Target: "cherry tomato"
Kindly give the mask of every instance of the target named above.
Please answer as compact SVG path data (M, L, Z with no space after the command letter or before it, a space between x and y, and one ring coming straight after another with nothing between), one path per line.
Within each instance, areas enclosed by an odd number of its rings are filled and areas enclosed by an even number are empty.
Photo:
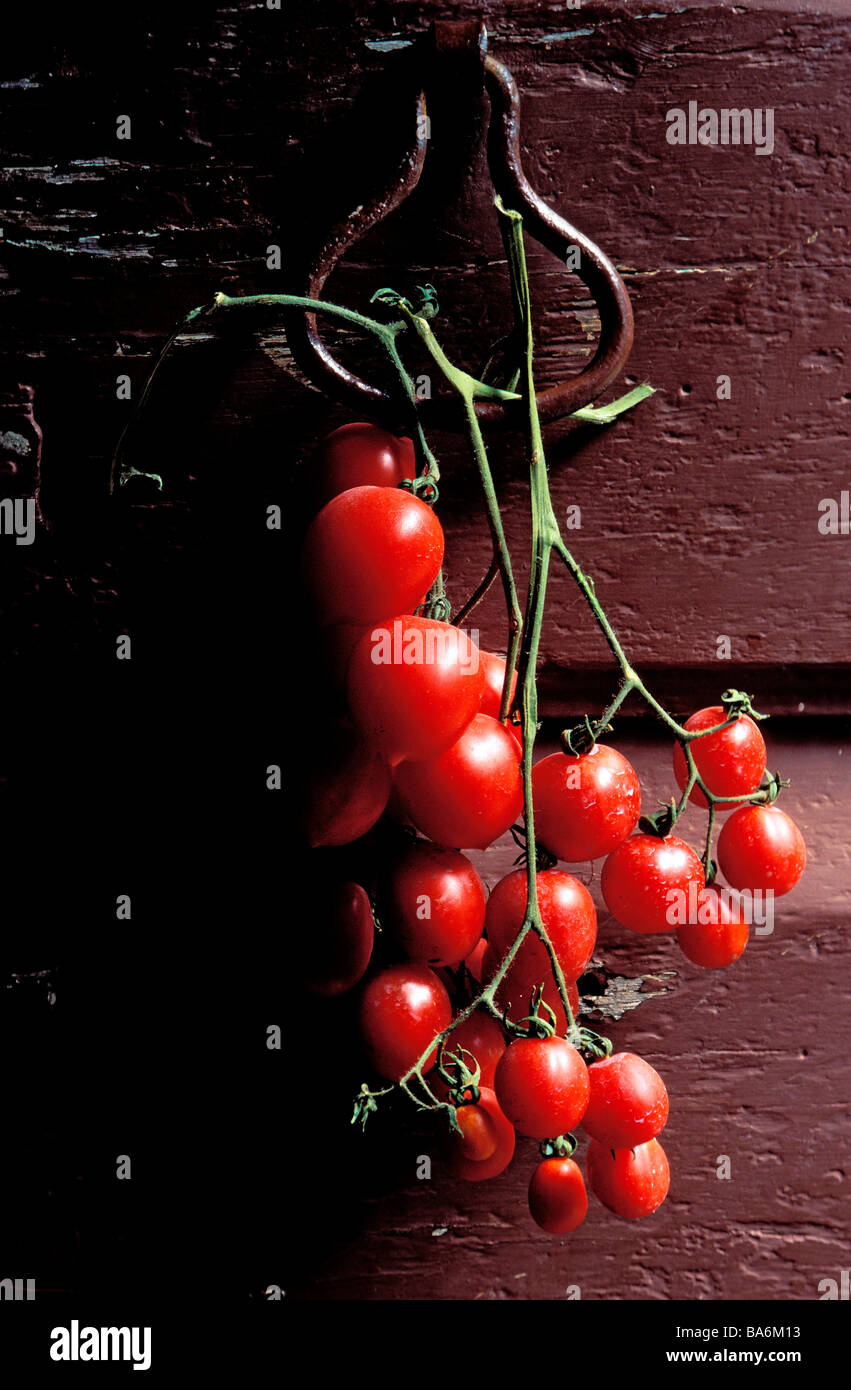
M311 993L324 997L338 996L350 990L365 974L373 948L374 936L374 922L369 897L361 886L353 882L332 882L329 886L314 886L314 910L310 931L298 933L299 973L305 986Z
M640 814L640 789L637 775L629 762L616 749L597 743L588 752L575 756L559 752L544 759L532 769L533 803L536 834L542 844L562 860L575 863L594 859L613 850L633 832Z
M487 947L487 940L482 936L479 941L465 959L464 963L467 969L476 981L480 982L484 979L483 972L483 963L484 957Z
M617 1215L626 1219L637 1219L650 1214L660 1206L667 1194L670 1182L669 1167L665 1151L655 1138L632 1149L612 1149L592 1139L585 1164L589 1186L600 1201Z
M588 890L572 875L557 869L547 869L537 873L537 897L542 920L566 980L575 980L583 972L593 952L597 934L596 910ZM526 869L519 869L504 877L493 889L487 903L486 926L488 941L502 959L516 937L523 923L527 902ZM515 957L518 976L535 976L540 982L552 977L549 956L541 940L530 930Z
M766 767L766 747L760 731L755 721L743 714L725 730L692 741L690 746L698 772L712 793L721 797L746 795L757 790ZM710 728L724 722L727 715L722 705L700 709L688 719L683 727L688 731ZM681 790L685 788L688 777L687 762L680 743L675 743L673 753L673 764L676 779ZM690 793L689 800L705 808L709 802L696 784ZM733 808L722 803L716 806L716 813L725 813Z
M402 803L412 820L425 835L442 843L464 849L487 847L514 824L522 809L522 790L519 747L511 734L493 718L480 714L475 716L456 742L438 756L426 760L400 763L394 781Z
M638 834L623 842L606 858L601 877L601 890L608 909L623 926L640 933L655 933L672 930L675 924L670 918L676 910L676 899L670 895L675 892L684 894L687 902L691 883L700 891L705 885L703 865L691 847L672 834L662 838L653 835Z
M497 655L482 650L480 656L485 676L485 685L479 711L498 720L505 677L506 661ZM516 693L517 675L516 669L512 676L511 689L511 698Z
M391 931L410 959L436 965L456 964L464 959L480 940L484 923L486 902L484 887L474 867L462 853L427 841L416 841L396 858L382 894L382 920Z
M487 1147L488 1138L494 1138L496 1142L494 1150L489 1156L477 1159L471 1156L463 1138L451 1131L445 1146L448 1161L453 1174L468 1181L481 1181L497 1176L509 1165L514 1153L516 1132L501 1110L493 1090L483 1086L480 1091L480 1098L476 1106L462 1106L456 1113L460 1117L462 1112L471 1109L478 1111L480 1116L488 1117L485 1123L479 1125L479 1144L482 1150ZM462 1129L471 1132L475 1122L468 1116L462 1123Z
M539 1227L551 1234L567 1234L581 1224L587 1213L587 1195L581 1171L573 1159L565 1157L549 1157L540 1162L533 1172L529 1187L529 1204L531 1215Z
M335 624L323 628L319 631L317 639L322 652L325 669L336 687L345 691L348 664L352 653L358 642L371 628L360 625L348 624Z
M527 972L518 967L516 957L496 991L496 1003L512 1022L518 1022L529 1015L531 996L536 987L543 984L543 1000L555 1012L557 1032L563 1033L568 1025L557 986L547 963L547 973L543 976L534 968ZM497 952L489 943L483 959L483 981L491 980L500 964L504 952ZM575 1019L579 1006L579 995L576 983L566 978L566 989L571 1009Z
M553 1036L545 1038L520 1038L510 1044L497 1065L494 1089L503 1111L519 1133L538 1139L553 1138L569 1131L582 1119L588 1103L589 1087L587 1067L579 1052L562 1038Z
M446 1041L444 1052L444 1067L451 1075L452 1070L447 1055L463 1047L478 1063L480 1070L479 1085L493 1089L496 1067L506 1048L504 1033L499 1023L483 1009L477 1009L467 1019L451 1032ZM449 1089L435 1070L428 1077L430 1087L444 1099L448 1094ZM465 1056L464 1061L473 1070L470 1057Z
M353 488L336 496L323 507L308 528L301 561L306 585L323 623L374 624L413 607L430 588L442 565L444 546L443 530L431 507L404 490L367 486Z
M728 882L737 889L766 892L770 889L776 897L788 893L800 879L806 864L806 849L803 837L795 822L775 805L760 805L741 806L724 824L718 840L718 859L721 870Z
M698 895L696 921L681 924L677 930L677 940L685 955L693 962L705 968L720 968L730 964L742 955L749 939L749 926L740 901L727 892L719 894L715 887L707 887Z
M395 487L405 479L412 479L417 475L413 442L407 437L399 438L376 426L365 422L353 422L335 429L319 444L314 461L318 496L323 504L344 491L363 485Z
M464 632L449 624L405 614L369 628L353 648L347 667L347 699L354 721L392 765L407 759L422 760L442 753L459 738L478 710L484 679L477 647Z
M301 821L311 847L345 845L365 834L377 821L386 807L392 784L390 768L379 753L369 745L359 732L342 723L328 725L322 732L315 759L308 771L307 782L302 795Z
M456 1109L456 1121L462 1133L456 1137L462 1156L469 1160L478 1162L490 1158L494 1153L498 1145L498 1135L495 1123L492 1117L476 1103L462 1105Z
M589 1065L590 1098L582 1124L588 1134L605 1146L616 1149L630 1149L658 1136L668 1119L668 1097L666 1088L661 1078L652 1066L639 1056L628 1052L621 1052Z
M407 964L387 968L367 983L361 996L359 1014L360 1028L371 1063L378 1073L389 1080L397 1081L413 1067L433 1039L447 1027L452 1017L451 1004L446 989L429 967ZM432 1064L436 1055L436 1047L423 1065L424 1069Z

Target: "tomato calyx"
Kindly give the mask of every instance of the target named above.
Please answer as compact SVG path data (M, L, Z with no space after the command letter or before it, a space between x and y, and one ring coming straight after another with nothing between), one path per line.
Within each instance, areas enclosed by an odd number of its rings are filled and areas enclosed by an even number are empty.
M577 756L591 751L596 744L598 735L603 730L597 730L586 714L582 723L561 732L560 739L561 747L567 755Z
M655 835L662 839L670 834L679 817L679 808L676 798L672 797L669 803L660 803L661 810L639 818L638 829L646 834Z
M586 1062L601 1060L612 1055L613 1045L610 1039L574 1022L573 1027L567 1032L567 1040L580 1054Z
M375 1092L371 1091L367 1084L363 1083L355 1098L353 1113L350 1123L354 1124L359 1122L364 1130L370 1114L378 1110L377 1098L388 1093L393 1087L387 1087Z
M436 1064L436 1069L441 1079L449 1089L449 1115L451 1129L460 1130L454 1115L454 1109L463 1105L476 1104L480 1101L479 1082L481 1078L481 1068L476 1058L470 1051L459 1044L455 1050L445 1055L445 1039L439 1046ZM472 1068L464 1060L465 1056L472 1060ZM445 1056L448 1067L444 1063Z
M577 1140L571 1132L553 1138L540 1141L539 1152L543 1159L552 1158L571 1158L577 1147Z
M760 799L763 804L772 805L777 799L781 790L789 787L791 784L789 779L783 779L779 772L774 773L766 772L767 780L765 785L760 787Z
M767 719L769 716L757 712L753 707L752 702L753 698L746 693L733 689L729 689L724 691L721 697L721 703L728 718L737 717L742 714L748 714L751 719L759 721Z
M545 1039L556 1035L557 1029L557 1017L553 1009L543 998L544 983L541 983L534 988L530 998L530 1014L513 1024L505 1015L503 1021L508 1031L516 1037ZM542 1015L541 1010L545 1010L546 1016Z

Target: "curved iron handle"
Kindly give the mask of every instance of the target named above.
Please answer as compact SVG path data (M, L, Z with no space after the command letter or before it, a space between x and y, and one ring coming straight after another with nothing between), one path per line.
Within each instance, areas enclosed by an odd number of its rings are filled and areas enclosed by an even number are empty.
M614 265L595 244L552 209L533 190L525 176L520 156L519 93L510 69L486 52L485 30L479 22L435 26L440 49L477 51L483 63L484 79L491 106L488 134L488 164L493 185L506 206L521 213L530 235L564 261L569 247L578 247L581 260L576 272L595 298L602 328L595 356L581 372L537 394L541 422L552 422L593 402L620 373L628 357L633 342L633 317L628 292ZM418 184L426 156L426 94L420 89L415 98L416 138L384 192L357 209L333 232L308 272L303 292L306 297L319 299L326 281L344 252L404 201ZM389 393L366 382L340 363L321 339L315 315L301 314L290 317L287 332L292 355L313 382L340 402L378 415L393 414L397 403ZM522 402L478 401L475 408L480 421L493 425L521 423ZM421 402L430 422L442 428L459 427L456 402L437 397Z

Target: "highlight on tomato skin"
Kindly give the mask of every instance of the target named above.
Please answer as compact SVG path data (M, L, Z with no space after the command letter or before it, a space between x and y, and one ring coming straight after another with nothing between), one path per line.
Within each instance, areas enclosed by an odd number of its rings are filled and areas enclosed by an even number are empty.
M639 1219L655 1212L667 1196L670 1184L670 1171L666 1153L657 1139L651 1140L632 1149L612 1149L596 1140L590 1142L586 1160L586 1173L589 1187L601 1203L623 1219Z
M385 1079L398 1082L417 1062L429 1045L451 1022L452 1008L446 988L430 968L412 963L386 968L370 979L362 989L358 1015L361 1034L371 1065ZM422 1065L424 1070L433 1065L437 1054L436 1045Z
M570 1233L584 1221L588 1206L587 1193L580 1168L572 1158L554 1156L542 1160L534 1170L530 1181L528 1196L530 1212L537 1225L547 1233L561 1235Z
M459 964L480 942L485 919L486 899L484 886L472 863L461 852L424 840L416 840L399 853L390 866L380 892L380 913L382 922L408 958L435 966Z
M712 794L718 797L734 797L751 794L758 789L766 767L766 747L758 725L747 714L740 714L734 723L723 730L690 741L690 748L698 772ZM723 723L729 715L722 705L700 709L686 721L682 728L690 732L711 728ZM682 792L688 779L687 760L678 741L673 748L673 765L676 780ZM696 784L690 792L689 801L706 809L709 802ZM735 808L722 802L716 805L716 814L726 814Z
M587 1067L579 1052L562 1037L522 1037L511 1042L497 1065L494 1087L497 1098L506 1116L520 1134L541 1140L570 1132L582 1119L588 1104L589 1086Z

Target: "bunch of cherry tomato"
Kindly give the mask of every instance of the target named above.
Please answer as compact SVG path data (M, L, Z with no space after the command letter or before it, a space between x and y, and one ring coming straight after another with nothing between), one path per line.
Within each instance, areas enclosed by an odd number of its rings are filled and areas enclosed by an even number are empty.
M579 1035L567 1017L544 944L530 930L497 987L494 1002L504 1021L471 1000L496 975L525 922L527 873L521 868L502 878L489 894L464 850L486 848L515 825L523 811L518 715L499 721L506 662L479 649L462 629L420 614L443 563L444 537L433 507L409 488L416 472L412 443L365 423L345 425L325 439L316 462L319 509L306 535L302 559L304 586L314 610L322 675L338 691L340 712L302 795L304 833L311 846L343 846L362 839L382 817L412 828L368 892L353 880L330 885L309 987L332 996L360 986L358 1016L363 1045L374 1071L391 1084L425 1076L429 1095L452 1114L445 1155L455 1175L473 1181L491 1178L509 1166L518 1133L541 1141L542 1157L528 1187L531 1214L542 1230L564 1234L579 1225L587 1212L586 1180L572 1156L577 1125L590 1137L585 1176L594 1195L615 1214L632 1220L655 1211L668 1192L670 1168L658 1137L669 1115L666 1086L648 1061L625 1051L586 1062ZM595 741L587 751L546 756L531 770L536 841L548 851L547 863L582 864L602 858L601 890L606 906L621 926L638 933L673 932L689 960L709 969L728 965L741 955L748 941L748 916L735 896L706 884L703 860L677 835L637 832L642 800L636 771L617 749ZM715 810L729 813L718 838L718 866L732 889L785 894L804 872L805 848L799 829L775 804L719 805ZM588 965L598 936L595 906L586 886L561 867L541 867L536 875L539 911L565 980L571 1012L578 1010L578 980ZM715 797L756 794L766 769L766 748L755 720L743 713L725 728L690 743L699 775ZM713 729L728 718L723 705L700 710L684 725L688 731ZM673 888L700 905L698 912L675 928L669 913ZM377 921L396 961L368 974ZM681 790L687 783L687 761L676 743L673 769ZM706 807L706 799L695 785L690 800Z

